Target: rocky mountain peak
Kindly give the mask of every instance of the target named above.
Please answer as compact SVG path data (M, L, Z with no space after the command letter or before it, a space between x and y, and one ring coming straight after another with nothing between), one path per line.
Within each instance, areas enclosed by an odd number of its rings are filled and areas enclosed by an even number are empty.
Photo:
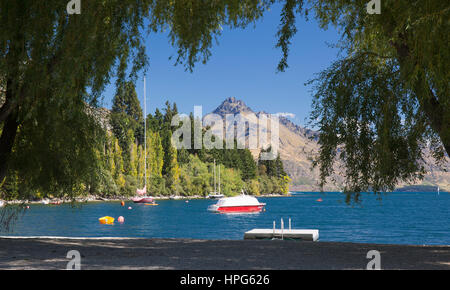
M221 105L216 108L213 112L213 113L221 115L222 117L226 115L227 114L236 114L244 112L254 112L241 100L239 100L234 97L231 97L224 100Z

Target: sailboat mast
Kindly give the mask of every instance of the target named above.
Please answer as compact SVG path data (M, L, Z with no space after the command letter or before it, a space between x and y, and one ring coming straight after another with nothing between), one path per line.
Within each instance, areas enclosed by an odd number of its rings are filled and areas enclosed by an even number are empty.
M213 168L214 172L214 194L216 194L216 173L215 169L216 165L215 158L214 160L214 170Z
M219 170L218 174L219 180L219 196L220 194L220 190L221 192L220 187L221 183L220 182L220 163L219 165Z
M147 139L146 138L146 120L147 116L146 111L146 78L144 74L144 170L145 180L144 185L146 188L147 176L146 171L147 167L146 156L147 155L146 144Z

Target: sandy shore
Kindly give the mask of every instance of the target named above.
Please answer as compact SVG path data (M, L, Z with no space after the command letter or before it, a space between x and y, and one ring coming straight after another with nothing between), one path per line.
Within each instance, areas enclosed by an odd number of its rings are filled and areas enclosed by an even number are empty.
M381 255L381 269L443 269L450 270L450 246L418 246L365 244L330 242L309 242L270 240L202 240L180 239L120 239L112 238L90 239L42 238L0 238L0 269L65 269L70 259L66 258L68 250L78 250L81 255L81 269L154 269L209 270L222 269L226 270L299 269L365 269L370 259L365 258L369 250L378 250Z

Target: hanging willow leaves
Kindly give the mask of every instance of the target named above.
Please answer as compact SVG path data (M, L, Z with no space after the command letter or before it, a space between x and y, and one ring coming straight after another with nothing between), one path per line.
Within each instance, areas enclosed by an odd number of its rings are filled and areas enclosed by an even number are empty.
M398 182L413 182L423 177L424 171L423 161L424 155L430 153L444 170L449 170L450 137L449 50L450 6L449 1L431 0L416 1L402 0L381 0L381 14L368 14L367 8L368 1L325 0L295 1L285 0L283 6L277 44L282 50L283 56L278 66L279 72L286 69L290 42L297 31L295 23L296 17L314 15L323 30L330 25L335 26L341 34L340 46L343 57L335 62L308 84L312 85L314 98L311 122L319 131L320 151L313 164L320 167L322 187L333 173L337 158L342 160L347 192L354 192L357 200L361 191L371 190L376 191L392 190Z
M66 11L67 1L55 0L42 1L26 0L13 1L1 0L0 5L0 143L0 184L5 183L6 176L17 176L24 188L21 192L51 192L57 195L69 194L73 196L85 191L84 185L93 179L93 175L102 172L101 162L96 159L99 149L105 146L106 138L96 123L90 106L96 106L105 87L115 76L118 89L137 78L137 73L143 70L148 63L144 45L147 33L170 29L170 42L178 48L178 63L183 63L190 71L198 61L204 62L208 59L214 38L221 33L221 26L243 27L259 17L266 6L265 1L252 0L202 1L179 0L175 1L134 1L130 0L82 1L81 14L68 15Z

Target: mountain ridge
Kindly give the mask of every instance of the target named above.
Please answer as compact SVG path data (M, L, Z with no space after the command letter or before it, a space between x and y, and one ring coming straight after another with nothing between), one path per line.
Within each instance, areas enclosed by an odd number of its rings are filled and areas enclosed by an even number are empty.
M291 190L307 191L316 191L320 190L317 180L320 180L318 168L311 170L312 163L311 158L319 149L318 139L319 133L311 129L300 126L289 119L282 114L279 114L279 148L280 156L286 171L293 181L291 186ZM425 186L439 186L443 189L449 191L450 189L450 173L439 169L427 159L427 173L422 181L412 184L403 183L398 185L398 188L414 185ZM225 99L212 113L217 114L224 118L226 114L231 114L235 115L241 113L247 114L252 113L258 117L262 114L269 114L264 111L254 112L244 101L233 97ZM330 179L334 181L326 184L324 190L329 191L339 191L343 188L344 178L338 174L334 174ZM251 149L253 155L256 159L259 155L260 149L255 150ZM338 161L335 167L336 173L342 164ZM213 132L221 132L218 127L212 127ZM249 130L245 130L246 137L256 137L254 136L249 136Z

